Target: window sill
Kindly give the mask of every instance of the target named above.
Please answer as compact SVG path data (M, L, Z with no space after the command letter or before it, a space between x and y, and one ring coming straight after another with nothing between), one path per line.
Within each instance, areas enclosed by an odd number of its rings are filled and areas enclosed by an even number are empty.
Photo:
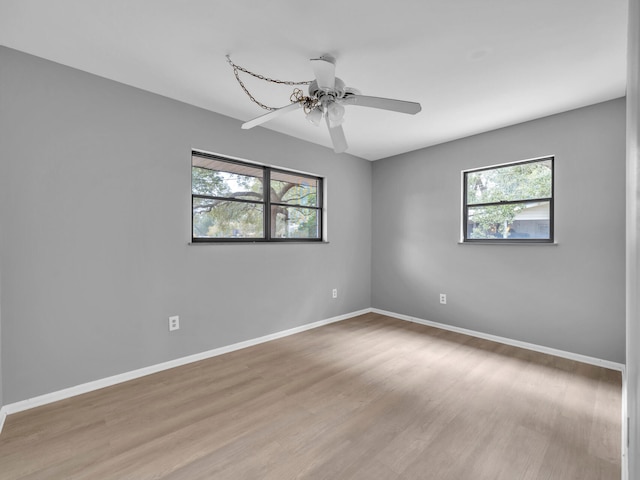
M461 245L490 245L513 246L523 245L530 246L534 245L539 246L557 246L559 242L538 242L530 241L512 242L480 241L467 242L459 241L458 244Z
M285 245L293 245L291 244L300 245L304 244L309 245L329 244L329 241L260 241L217 241L215 242L188 242L187 245L192 246L200 246L223 245L272 245L276 244Z

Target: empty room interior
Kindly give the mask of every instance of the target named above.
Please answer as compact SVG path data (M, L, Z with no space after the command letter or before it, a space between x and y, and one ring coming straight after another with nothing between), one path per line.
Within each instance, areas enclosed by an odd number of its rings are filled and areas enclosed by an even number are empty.
M638 266L640 0L446 1L351 2L163 1L0 0L0 479L382 479L559 479L640 479Z

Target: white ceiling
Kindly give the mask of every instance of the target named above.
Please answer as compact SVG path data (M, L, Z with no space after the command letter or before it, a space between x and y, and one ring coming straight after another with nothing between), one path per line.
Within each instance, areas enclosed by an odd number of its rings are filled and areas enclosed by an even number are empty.
M245 96L224 57L229 53L235 63L269 77L287 80L312 80L309 59L328 53L337 58L337 76L365 94L421 102L423 111L414 116L353 106L347 107L344 128L352 155L374 160L625 95L627 0L324 0L320 2L283 0L0 0L0 44L245 121L265 113ZM300 110L261 126L327 147L331 145L327 130L310 125ZM245 75L241 77L258 100L273 106L287 105L292 88L260 82Z

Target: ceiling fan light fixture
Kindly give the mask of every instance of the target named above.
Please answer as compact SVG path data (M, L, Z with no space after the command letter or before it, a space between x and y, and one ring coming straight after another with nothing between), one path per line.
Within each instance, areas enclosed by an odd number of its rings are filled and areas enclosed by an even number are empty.
M315 126L319 126L321 122L323 116L322 109L319 107L314 107L306 114L306 118L309 122Z
M318 127L322 120L326 122L335 153L340 153L346 151L348 147L342 126L345 112L345 105L354 105L398 112L408 114L415 114L421 111L420 103L379 97L363 96L358 90L345 86L344 82L335 76L335 58L326 56L310 60L315 74L315 80L299 82L276 80L259 75L233 63L227 54L227 61L233 69L237 82L251 100L259 106L269 112L242 124L242 129L249 129L262 124L297 108L302 108L308 121ZM299 88L294 88L293 92L290 97L290 105L278 108L270 107L256 100L239 77L240 72L271 83L295 86L300 85L308 85L308 91L307 95Z
M335 101L328 104L327 109L327 114L330 125L334 127L342 125L344 119L345 107Z

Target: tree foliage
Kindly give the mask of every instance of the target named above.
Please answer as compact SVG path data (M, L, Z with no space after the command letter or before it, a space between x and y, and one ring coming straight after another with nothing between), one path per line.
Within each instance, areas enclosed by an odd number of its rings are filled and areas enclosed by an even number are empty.
M194 197L193 214L193 236L215 238L259 238L264 237L265 218L264 179L260 177L219 171L198 167L192 167L192 191L194 195L203 195L217 198L204 198ZM270 232L271 238L314 238L318 236L319 221L316 208L307 208L317 206L317 185L272 179L268 188L271 205L269 215Z
M491 169L470 172L466 173L466 190L468 210L468 219L471 225L469 238L507 238L509 234L509 227L517 214L540 199L550 198L552 194L552 180L551 159L542 161L525 163Z

